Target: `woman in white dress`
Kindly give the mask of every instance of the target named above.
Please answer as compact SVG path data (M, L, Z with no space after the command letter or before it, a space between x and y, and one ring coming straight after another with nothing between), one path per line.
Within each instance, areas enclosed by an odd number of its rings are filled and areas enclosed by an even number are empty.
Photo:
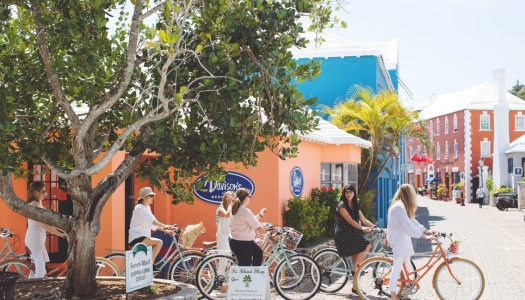
M216 212L217 238L217 250L227 251L231 251L229 244L230 227L231 207L231 202L235 199L235 195L232 191L228 191L223 194L221 206L220 205ZM220 297L227 297L227 290L228 286L226 285L220 288L221 292ZM219 269L223 272L225 271L226 265L225 266L226 261L219 261Z
M25 246L29 249L31 258L35 266L35 271L30 273L29 278L43 278L46 273L46 263L50 260L45 246L46 236L46 231L63 238L67 237L66 233L61 232L50 226L30 219L28 219L28 227L25 238ZM42 202L47 195L45 190L45 186L43 182L34 182L30 184L28 191L28 196L27 203L39 208L45 209L42 204Z

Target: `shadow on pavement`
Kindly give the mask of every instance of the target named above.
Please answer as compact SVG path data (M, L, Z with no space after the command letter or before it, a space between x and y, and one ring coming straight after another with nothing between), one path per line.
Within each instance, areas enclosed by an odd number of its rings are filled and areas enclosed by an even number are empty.
M416 214L416 218L421 225L422 225L427 229L431 229L430 222L440 221L446 219L439 216L430 216L429 211L427 207L418 207ZM429 253L433 251L432 247L432 243L430 243L421 238L415 239L413 237L412 241L414 248L415 253Z

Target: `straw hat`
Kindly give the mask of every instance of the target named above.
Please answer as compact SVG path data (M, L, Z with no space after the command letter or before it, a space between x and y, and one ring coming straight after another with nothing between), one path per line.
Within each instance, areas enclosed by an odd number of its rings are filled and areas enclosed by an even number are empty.
M152 196L156 195L152 190L150 187L144 187L146 188L142 188L139 192L139 196L138 200L140 200L146 197L147 196L154 195Z

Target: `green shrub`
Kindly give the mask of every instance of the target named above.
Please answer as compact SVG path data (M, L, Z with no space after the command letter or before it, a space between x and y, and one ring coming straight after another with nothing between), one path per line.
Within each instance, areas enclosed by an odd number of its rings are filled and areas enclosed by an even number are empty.
M375 205L373 201L374 198L376 194L375 190L372 190L368 191L360 192L358 196L358 201L360 208L360 209L363 214L365 218L372 222L375 221L374 215Z
M341 194L341 189L326 188L324 187L320 189L316 188L311 190L311 195L312 199L321 203L329 208L328 216L324 224L325 230L325 234L330 237L334 236L333 235L333 229L335 225L336 221L336 208L340 198Z
M299 231L303 234L303 240L307 241L314 237L322 235L326 233L325 223L328 217L329 211L329 207L316 200L314 200L310 197L301 198L297 197L288 200L287 203L288 209L284 213L284 222L286 226L291 227Z
M496 188L490 191L491 196L492 195L497 192L497 193L502 194L510 194L514 193L514 192L512 188L513 187L504 186L497 188Z
M492 194L492 191L494 188L493 176L491 175L490 175L486 182L486 187Z

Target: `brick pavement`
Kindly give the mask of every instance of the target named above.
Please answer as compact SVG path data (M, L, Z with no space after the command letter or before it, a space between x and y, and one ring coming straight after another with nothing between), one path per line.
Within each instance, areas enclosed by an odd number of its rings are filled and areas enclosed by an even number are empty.
M523 219L523 212L519 212L515 209L501 212L494 207L485 206L481 209L475 204L467 204L464 208L453 202L444 202L440 200L431 200L427 197L418 196L418 207L417 218L420 223L433 230L452 232L463 240L459 248L458 256L472 260L482 269L485 279L485 289L481 300L512 300L525 299L525 223ZM411 298L415 300L438 299L431 285L431 281L434 270L431 270L421 282L421 289ZM351 285L347 285L344 289L334 294L325 294L320 292L313 298L317 300L328 300L360 299L350 292ZM420 266L427 260L420 254L432 251L432 245L421 239L413 239L415 251L421 255L414 257L415 266ZM275 295L271 299L281 299Z

